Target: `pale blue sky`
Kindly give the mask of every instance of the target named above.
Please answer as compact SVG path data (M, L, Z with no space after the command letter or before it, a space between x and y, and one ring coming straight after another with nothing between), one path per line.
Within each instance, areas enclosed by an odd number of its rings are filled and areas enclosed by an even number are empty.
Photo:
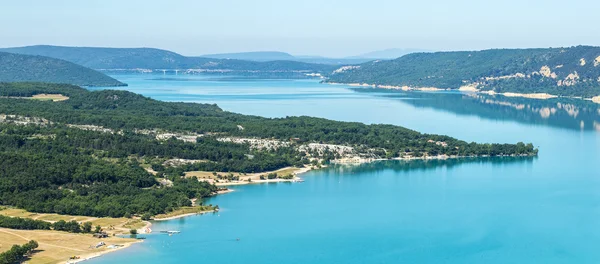
M490 1L462 0L458 1L434 0L401 1L383 0L214 0L177 0L171 1L133 0L0 0L0 47L42 44L81 46L139 47L154 47L172 50L187 55L197 55L209 53L267 50L285 51L297 55L348 56L386 48L414 48L436 50L459 50L526 47L550 47L580 45L600 45L600 28L597 21L600 0L582 0L500 0Z

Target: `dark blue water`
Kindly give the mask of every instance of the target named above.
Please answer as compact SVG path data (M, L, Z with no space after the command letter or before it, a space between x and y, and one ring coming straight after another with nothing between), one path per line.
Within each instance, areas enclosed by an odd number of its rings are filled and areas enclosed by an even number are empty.
M520 159L509 158L403 162L384 162L346 167L333 167L303 175L305 182L293 184L269 184L234 187L235 192L213 198L208 202L220 205L223 210L217 214L198 216L154 224L153 230L181 230L182 234L171 236L151 234L145 242L91 261L91 263L599 263L600 257L600 175L598 171L600 138L595 129L599 117L596 105L587 103L512 99L497 97L479 101L459 93L419 93L357 92L346 87L320 84L315 81L220 79L196 76L170 76L168 80L159 75L116 75L118 79L129 84L125 89L161 100L214 103L229 111L272 117L295 115L317 116L338 120L396 124L427 133L445 134L468 141L489 142L532 142L541 149L539 157ZM555 108L548 117L544 108ZM513 107L524 103L530 107Z

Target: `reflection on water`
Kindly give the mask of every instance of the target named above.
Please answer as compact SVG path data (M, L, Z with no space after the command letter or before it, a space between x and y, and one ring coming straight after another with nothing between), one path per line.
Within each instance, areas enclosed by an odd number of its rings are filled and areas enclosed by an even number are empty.
M539 124L578 130L593 130L600 131L600 105L587 100L560 98L542 100L494 95L451 92L444 93L412 92L399 92L382 89L352 89L357 92L367 92L377 96L392 98L402 98L404 102L419 107L441 109L464 115L475 115L486 118L500 120L512 120L529 124Z
M434 170L443 167L449 169L459 165L468 164L492 164L492 166L496 165L515 164L532 164L537 157L487 157L485 158L467 158L445 159L419 160L398 160L382 161L358 164L340 164L332 165L326 169L329 172L334 172L337 174L355 174L369 172L374 172L387 170L391 170L395 172L420 171Z

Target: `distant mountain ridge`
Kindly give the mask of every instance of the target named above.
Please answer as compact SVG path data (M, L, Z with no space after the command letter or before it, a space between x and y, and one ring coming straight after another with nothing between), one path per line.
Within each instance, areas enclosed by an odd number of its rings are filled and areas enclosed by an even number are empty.
M359 64L378 59L386 59L399 57L405 54L422 50L412 49L391 49L367 53L362 55L342 58L333 58L318 56L295 56L286 52L274 51L261 51L209 54L198 56L185 56L171 51L153 48L114 48L92 47L74 47L43 45L6 48L0 48L0 51L21 54L46 56L65 60L91 68L102 70L127 69L203 69L214 70L218 69L239 71L243 70L252 71L262 71L269 68L268 64L277 61L282 71L311 71L323 73L334 69L332 65L342 65ZM284 60L288 63L280 63Z
M477 51L445 52L427 53L412 53L393 60L383 61L375 61L348 67L341 67L328 76L328 82L343 83L356 83L374 85L386 88L398 88L402 87L415 88L467 89L503 93L509 92L516 93L547 93L552 95L582 97L590 98L600 95L600 47L582 46L567 48L529 49L500 49Z
M148 69L152 70L161 69L196 69L220 71L240 71L263 72L308 72L323 73L331 71L334 67L330 65L315 64L293 61L281 61L283 60L264 62L251 61L232 59L222 59L199 57L187 57L170 51L151 48L108 48L86 47L69 47L40 45L38 46L31 46L0 49L0 51L31 55L38 55L51 57L61 59L85 66L90 68L103 70L126 69Z
M295 56L285 52L271 51L260 51L256 52L250 52L228 53L215 54L201 55L201 57L224 59L230 59L245 60L263 62L280 60L293 61L308 63L332 65L357 64L373 60L374 59L359 57L337 58L332 58L320 56Z
M409 49L391 48L393 49L389 49L374 51L370 52L349 58L360 58L381 59L395 59L403 56L408 54L415 53L431 52L432 51L421 49Z
M287 60L292 61L296 59L293 55L284 52L270 51L256 51L254 52L250 52L228 53L212 54L202 55L201 57L220 59L234 59L239 60L260 61L270 61Z
M26 55L0 52L0 82L36 82L59 83L70 84L82 86L125 86L126 84L120 82L115 79L97 71L63 60L42 56Z
M379 59L394 59L410 53L423 52L430 52L429 50L417 49L406 49L392 48L394 49L389 49L374 51L359 55L340 58L336 58L320 56L296 56L285 52L273 51L244 52L234 53L226 53L202 55L201 57L225 59L232 59L256 61L262 61L285 60L296 61L310 63L338 65L349 64L358 64Z

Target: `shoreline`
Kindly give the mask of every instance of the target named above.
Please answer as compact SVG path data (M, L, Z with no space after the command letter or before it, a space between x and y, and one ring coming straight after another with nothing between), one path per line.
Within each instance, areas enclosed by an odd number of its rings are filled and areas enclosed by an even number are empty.
M247 174L236 173L239 178L235 180L226 180L226 181L215 179L211 173L206 171L196 171L186 172L186 176L188 173L190 177L198 177L198 181L205 181L214 184L218 187L225 188L225 190L218 191L215 195L228 193L234 190L227 189L228 186L235 186L253 184L275 183L286 182L303 182L304 180L297 176L317 168L312 166L307 166L299 168L290 166L271 171ZM277 178L269 179L264 176L273 173L279 174ZM292 175L292 178L280 178L281 175L286 176ZM210 174L210 177L205 175Z
M150 221L154 221L159 222L173 220L190 216L201 215L205 214L210 213L218 212L218 210L214 209L216 210L202 211L193 213L189 213L178 215L167 217L165 218L153 219ZM149 226L148 224L145 228L149 228L152 226L152 222L149 222Z
M109 249L101 252L91 253L86 255L82 255L79 259L69 260L60 263L68 264L72 264L84 262L93 259L97 258L109 253L115 252L119 250L125 249L136 243L140 243L144 241L138 240L136 241L129 242L127 243L123 243L123 247Z
M154 219L150 221L143 221L147 224L138 230L138 234L147 234L152 233L151 227L153 226L153 222L161 222L179 219L191 216L202 215L209 213L214 213L220 211L217 209L213 210L203 211L198 212L181 214L164 218ZM69 260L60 263L64 264L79 263L83 262L103 256L103 255L118 251L129 247L135 243L143 243L143 240L137 240L126 243L123 243L123 247L116 248L105 250L106 251L91 253L93 254L82 255L80 259L73 260ZM282 179L260 180L256 182L244 182L236 184L235 183L231 184L223 185L226 186L243 185L247 184L258 183L286 182L300 182L301 178L296 176L292 179ZM220 190L214 194L214 196L219 195L230 193L236 191L232 189L226 189L224 190ZM305 173L312 170L309 166L308 168L304 167L296 171L296 175L300 174ZM151 232L147 232L148 229Z
M492 157L488 155L480 156L459 156L437 155L438 156L415 157L399 157L388 159L384 158L374 159L370 158L352 159L356 162L345 162L341 160L336 160L332 161L332 164L339 165L357 165L382 161L400 161L433 160L441 160L467 158L481 158ZM295 172L295 177L292 179L279 179L263 180L255 182L251 182L229 183L223 186L229 186L253 184L264 183L295 182L302 179L296 176L313 170L323 169L328 166L324 166L320 168L304 167ZM140 234L148 234L144 231L151 228L153 224L152 222L160 222L173 220L191 216L202 215L210 213L220 212L216 208L215 210L203 211L195 213L189 213L158 219L154 219L150 221L144 221L147 223L141 230ZM78 263L99 257L103 255L127 248L136 243L142 243L143 241L140 240L127 243L122 247L108 250L88 255L77 260L68 261L62 263ZM494 157L531 157L537 155L502 155ZM217 192L214 196L229 193L236 191L231 189L225 189Z
M508 92L498 93L492 90L482 91L472 86L464 86L457 89L430 87L415 87L403 86L381 85L362 83L346 83L324 82L324 83L332 85L345 85L353 87L394 90L411 91L436 92L441 91L457 91L465 93L475 93L491 95L499 95L507 97L516 97L542 100L558 98L576 99L589 101L600 104L600 95L588 98L586 98L579 96L563 96L544 93L520 93Z
M254 180L250 182L246 181L233 182L223 183L218 183L215 185L220 186L230 186L243 185L254 184L275 183L288 182L292 183L301 182L305 181L302 178L298 177L298 175L306 173L313 170L317 170L319 168L305 167L303 168L297 168L297 169L294 173L294 177L291 179L284 179L278 178L274 179ZM323 166L320 168L324 168L327 166ZM282 168L285 169L287 168Z
M430 156L420 157L407 157L383 158L376 159L372 158L366 158L346 159L336 160L332 161L332 164L341 165L357 165L369 163L373 162L386 161L406 161L429 160L446 160L450 159L473 158L489 158L496 157L500 158L505 157L533 157L538 156L533 154L525 155L504 155L492 156L488 155L476 156L469 156L447 155L443 154L443 155Z
M136 239L119 236L109 236L101 239L94 237L88 233L71 233L62 231L39 229L28 230L26 229L18 229L0 228L0 238L2 249L0 253L10 249L10 245L20 245L27 241L36 240L39 248L31 254L26 262L61 263L77 263L96 258L101 256L130 246L141 241Z
M59 262L65 264L71 264L84 262L93 259L97 258L110 253L115 252L119 250L125 249L131 246L136 243L143 243L143 240L130 241L132 242L123 243L123 247L109 249L101 252L97 252L85 255L80 256L80 259L72 260L68 260L64 262ZM183 214L165 218L155 219L148 221L144 221L146 225L138 230L138 235L140 235L152 233L151 229L153 225L153 221L159 222L173 220L187 217L197 215L202 215L207 213L211 213L218 212L218 210L211 210L207 211L203 211L195 213L191 213ZM233 190L227 190L229 191L217 193L217 195L226 193L233 192ZM150 230L151 232L146 232L146 230Z

